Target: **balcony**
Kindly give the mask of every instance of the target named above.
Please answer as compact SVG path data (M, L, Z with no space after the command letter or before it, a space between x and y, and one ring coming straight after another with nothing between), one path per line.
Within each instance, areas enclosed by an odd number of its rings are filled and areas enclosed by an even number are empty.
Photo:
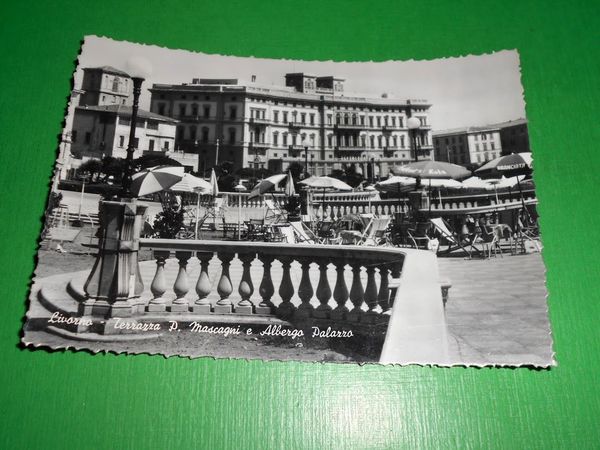
M354 152L364 152L368 150L366 147L360 146L335 146L333 150L337 153Z
M334 126L335 129L342 130L361 130L365 128L365 126L363 123L362 125L358 123L351 124L341 123L336 123Z
M404 129L399 125L383 125L382 130L384 133L388 133L392 131L400 130Z
M270 124L272 122L268 119L264 118L258 118L252 117L250 118L249 119L249 124L252 125L257 125L266 126Z
M255 151L261 151L263 152L271 148L271 144L266 142L252 142L248 144L248 148L250 152Z
M213 121L217 119L217 117L213 115L207 116L200 114L195 115L191 114L186 114L184 115L175 115L175 118L183 122L196 122Z

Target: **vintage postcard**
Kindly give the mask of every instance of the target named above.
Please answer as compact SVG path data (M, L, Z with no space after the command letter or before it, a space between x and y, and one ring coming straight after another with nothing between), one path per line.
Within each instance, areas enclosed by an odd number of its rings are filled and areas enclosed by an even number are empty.
M277 60L203 54L87 36L78 59L44 222L22 343L38 347L202 357L357 363L546 367L554 365L531 153L517 50L427 61L349 62Z

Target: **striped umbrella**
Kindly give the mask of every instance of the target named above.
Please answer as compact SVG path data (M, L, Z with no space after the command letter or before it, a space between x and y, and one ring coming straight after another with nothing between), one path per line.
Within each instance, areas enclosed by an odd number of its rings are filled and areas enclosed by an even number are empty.
M250 193L248 198L251 199L257 197L266 193L270 191L280 184L287 176L286 174L277 174L269 177L263 180L256 184Z
M184 166L157 166L140 172L132 176L131 191L135 196L143 196L162 191L168 189L182 179L184 175Z
M181 180L174 185L170 187L170 190L174 192L186 192L191 193L193 192L206 194L212 192L212 187L210 183L201 178L193 176L193 175L186 173Z

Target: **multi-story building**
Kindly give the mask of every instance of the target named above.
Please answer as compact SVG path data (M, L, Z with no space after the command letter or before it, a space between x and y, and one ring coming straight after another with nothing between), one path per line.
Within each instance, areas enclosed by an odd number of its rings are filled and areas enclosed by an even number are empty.
M285 171L291 163L303 164L308 157L308 173L322 175L352 165L366 176L375 177L387 175L393 167L413 161L415 149L411 149L407 119L412 116L419 118L422 126L415 131L419 159L430 159L433 149L428 118L429 103L422 101L402 101L384 96L378 98L344 93L344 79L330 76L316 76L303 73L290 73L285 76L285 86L261 85L254 82L244 83L234 79L194 79L188 84L154 84L151 90L151 112L177 119L176 149L185 153L198 155L201 172L223 161L231 161L236 169L245 167L268 168L274 171Z
M100 159L106 156L125 158L129 138L133 96L133 83L128 74L109 66L94 68L85 68L82 83L83 90L77 90L79 94L79 103L69 115L72 119L68 130L69 151L80 163L84 160L92 158ZM134 157L138 157L145 153L161 153L174 159L193 170L198 170L198 159L175 152L175 137L177 120L139 109L136 127ZM71 160L73 168L79 165L76 161Z
M128 74L111 66L101 66L103 67L87 68L83 69L84 73L81 88L84 92L80 99L79 105L85 106L110 105L118 105L131 106L133 99L133 82Z
M503 154L530 152L527 119L521 119L523 118L511 121L503 122L495 125L500 128L500 135L502 146L502 150Z
M499 123L485 126L460 128L433 132L434 153L436 160L449 162L465 166L478 166L499 156L513 153L530 152L526 118L517 120Z
M132 107L117 105L105 105L103 106L80 106L76 108L71 135L71 152L84 159L93 158L100 159L105 156L125 158L130 133ZM139 157L145 152L169 152L174 150L176 126L177 121L171 118L159 115L139 109L136 127L134 157Z

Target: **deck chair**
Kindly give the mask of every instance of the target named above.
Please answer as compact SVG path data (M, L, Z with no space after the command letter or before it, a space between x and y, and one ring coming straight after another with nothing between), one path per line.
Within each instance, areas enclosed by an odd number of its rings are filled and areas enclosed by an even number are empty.
M266 208L264 218L265 223L280 223L286 221L286 214L279 204L274 198L268 198L264 197L264 203Z
M369 245L373 246L380 245L386 241L385 234L389 226L391 219L388 217L381 217L379 218L373 218L367 226L360 241L357 245Z
M315 244L320 243L320 241L316 235L305 225L301 222L290 222L290 225L292 228L296 237L296 243Z
M460 237L459 237L454 233L450 231L450 228L443 218L440 217L436 218L431 218L430 221L433 225L442 238L448 242L449 244L448 248L441 253L444 254L448 254L455 250L461 248L459 249L463 250L471 259L473 250L476 250L479 254L479 250L474 246L472 242L469 244L470 250L465 246L461 243Z
M274 233L274 240L284 243L293 244L297 243L296 235L292 226L290 225L280 225L273 227Z
M205 213L199 220L195 228L196 230L200 230L205 223L211 226L216 230L217 226L215 225L219 222L224 222L225 217L224 214L226 206L225 203L225 199L221 197L217 197L209 204Z

